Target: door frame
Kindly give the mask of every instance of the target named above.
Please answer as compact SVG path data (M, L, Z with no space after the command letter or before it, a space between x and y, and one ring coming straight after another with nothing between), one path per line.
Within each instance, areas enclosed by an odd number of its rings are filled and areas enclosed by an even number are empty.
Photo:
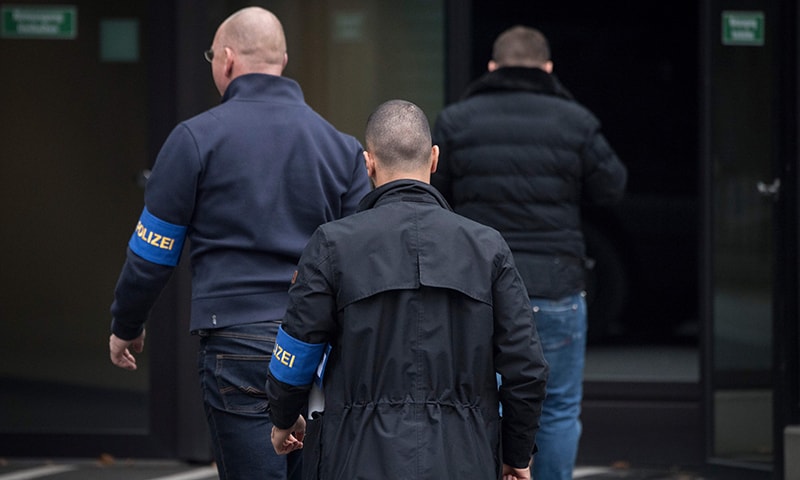
M798 92L800 88L798 70L798 38L796 26L800 20L797 2L781 2L770 0L766 4L744 0L725 2L724 10L760 10L766 12L767 41L774 41L780 45L768 72L761 73L776 78L776 93L773 99L778 129L774 132L776 151L772 154L774 178L780 179L780 191L773 208L775 252L772 328L772 427L773 461L766 469L772 470L775 480L782 480L784 473L784 430L786 426L800 423L800 409L798 405L800 386L800 337L798 329L800 315L798 271L800 267L798 256L798 217L800 197L798 193L800 159L798 155ZM702 205L701 280L701 315L703 355L701 367L703 382L705 413L705 456L708 464L744 469L763 470L765 465L721 459L714 455L714 392L711 376L713 365L712 259L714 254L712 240L713 184L710 137L712 116L709 90L713 62L711 44L720 41L720 10L714 10L709 0L700 4L701 107L700 112L702 173L701 178Z

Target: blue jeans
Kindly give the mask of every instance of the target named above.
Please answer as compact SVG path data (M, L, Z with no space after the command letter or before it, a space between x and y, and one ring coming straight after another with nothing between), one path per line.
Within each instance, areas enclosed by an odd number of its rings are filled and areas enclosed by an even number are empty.
M287 456L276 455L270 439L272 425L268 416L268 403L265 391L268 369L279 322L261 322L212 330L202 330L196 333L200 336L199 375L207 419L212 439L212 447L220 480L281 480L300 478L300 450Z
M586 343L587 321L585 294L581 293L555 300L535 297L530 298L534 317L545 357L550 367L546 397L541 418L541 426L536 438L538 452L534 458L532 475L535 480L572 480L582 426L579 418L581 406Z

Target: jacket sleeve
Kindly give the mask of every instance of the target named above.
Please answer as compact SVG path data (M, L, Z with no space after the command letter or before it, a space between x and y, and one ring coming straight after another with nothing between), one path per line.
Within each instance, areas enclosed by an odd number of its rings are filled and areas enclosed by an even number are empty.
M112 317L111 332L118 337L125 340L131 340L139 336L142 331L149 312L172 274L173 267L161 265L146 260L133 253L128 247L127 257L117 282L111 310Z
M182 123L175 127L161 148L145 188L145 206L154 215L160 219L173 224L185 226L189 224L194 213L198 186L203 170L203 161L195 137L186 124Z
M582 153L583 173L583 201L590 204L601 205L608 205L620 201L623 197L627 181L627 169L617 156L604 136L599 130L599 125L591 134Z
M321 349L317 354L318 347L328 345L336 332L336 313L335 292L329 279L331 265L330 250L321 227L313 234L300 259L296 279L289 291L289 303L281 327L282 335L290 341L300 345L310 355L300 356L292 367L301 370L309 368L315 369L322 357ZM275 363L282 360L277 356L278 346L271 359L266 389L268 397L271 421L279 428L288 428L294 423L307 401L313 377L293 378L289 381L279 379Z
M174 129L163 145L145 188L145 208L131 237L125 262L116 285L111 311L112 316L111 331L120 338L129 340L135 338L141 333L149 313L172 273L179 260L191 216L194 210L196 187L201 170L201 164L197 146L191 133L182 123Z
M542 406L545 396L545 386L549 369L544 357L537 333L527 292L510 253L507 249L500 262L499 271L493 286L495 332L494 336L495 354L495 368L502 378L499 395L503 410L502 439L503 463L519 469L527 466L534 451L535 435L538 430Z

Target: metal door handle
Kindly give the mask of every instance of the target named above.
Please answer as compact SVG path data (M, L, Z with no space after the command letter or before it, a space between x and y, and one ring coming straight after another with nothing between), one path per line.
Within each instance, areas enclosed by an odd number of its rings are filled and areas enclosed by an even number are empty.
M756 186L759 193L765 197L776 199L779 195L781 183L779 178L775 178L770 185L766 183L761 181L757 182Z

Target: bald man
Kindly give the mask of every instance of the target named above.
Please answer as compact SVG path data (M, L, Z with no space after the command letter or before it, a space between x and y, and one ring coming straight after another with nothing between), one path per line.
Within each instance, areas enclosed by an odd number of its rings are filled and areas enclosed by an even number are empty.
M365 164L376 189L362 200L358 214L320 226L302 255L286 315L275 343L278 354L271 359L268 392L273 423L272 443L277 452L288 453L303 447L305 478L370 479L433 479L484 480L496 478L530 479L529 465L544 395L547 372L526 291L507 245L498 232L453 213L441 195L428 183L438 161L438 146L433 146L426 116L415 104L397 99L381 105L367 120ZM308 425L300 413L315 377L320 375L324 401L323 414L313 413ZM503 383L498 392L495 371L502 375ZM501 423L497 407L502 403L505 415Z
M283 28L273 13L255 6L235 12L220 25L205 56L211 64L212 76L222 98L221 104L176 126L167 139L156 159L146 187L143 211L128 244L127 257L117 284L111 311L110 357L114 365L131 370L138 368L134 354L143 350L147 315L181 257L185 240L192 272L191 333L200 335L200 381L220 480L287 479L287 460L268 449L270 428L265 391L267 365L288 299L288 288L298 259L311 234L321 224L355 212L359 200L369 191L369 182L362 158L362 147L356 139L341 133L306 105L298 83L281 76L288 59Z

